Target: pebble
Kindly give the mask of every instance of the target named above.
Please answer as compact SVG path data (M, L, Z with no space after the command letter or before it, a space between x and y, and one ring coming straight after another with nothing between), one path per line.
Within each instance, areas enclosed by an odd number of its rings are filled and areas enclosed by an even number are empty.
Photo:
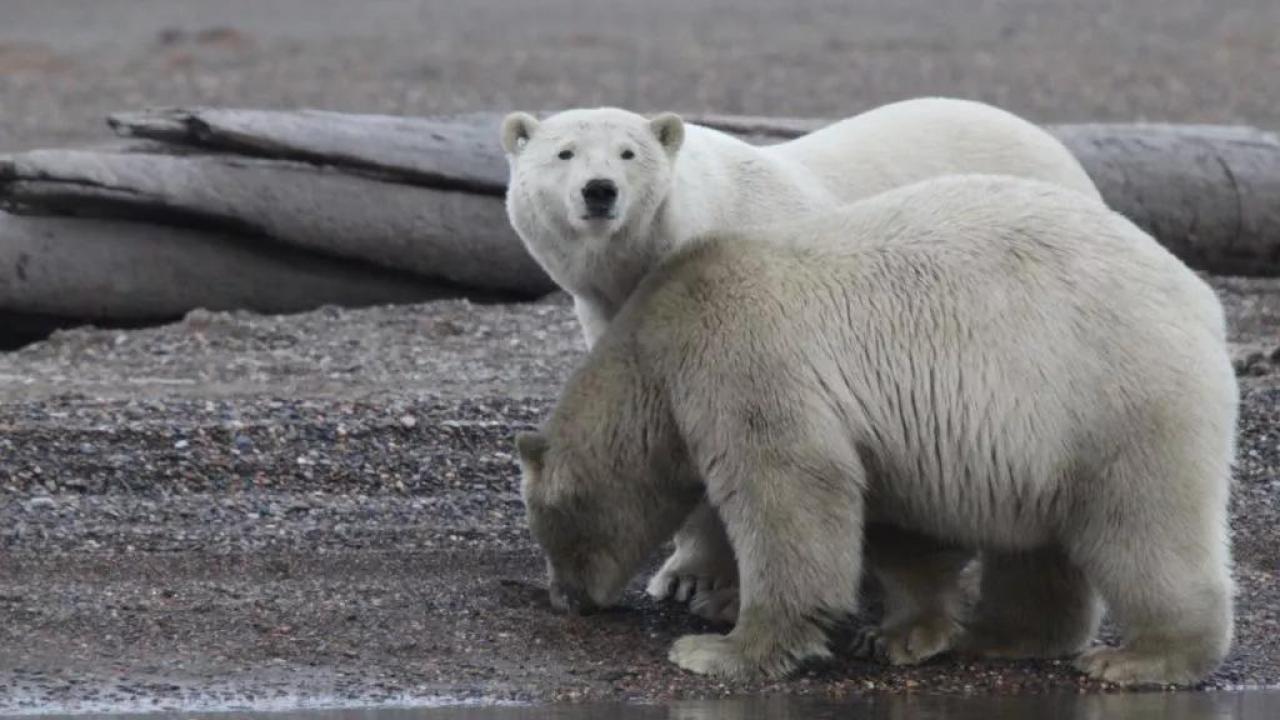
M25 504L28 510L45 510L54 508L58 505L53 498L45 496L38 496L28 500Z

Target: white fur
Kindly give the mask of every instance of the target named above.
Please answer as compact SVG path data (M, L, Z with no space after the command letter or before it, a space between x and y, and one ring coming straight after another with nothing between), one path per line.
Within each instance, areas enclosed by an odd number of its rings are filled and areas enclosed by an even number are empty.
M995 655L1050 655L1074 651L1095 633L1099 594L1125 633L1123 646L1086 651L1077 666L1096 678L1123 683L1191 683L1217 666L1232 641L1232 599L1226 514L1238 398L1219 303L1207 285L1145 233L1095 199L1040 182L988 176L957 176L921 182L813 218L699 240L645 280L569 383L537 442L520 443L531 528L549 554L553 585L595 605L612 602L646 557L697 504L702 490L727 528L741 577L739 622L730 634L681 637L670 657L686 669L736 678L785 673L805 658L827 655L824 627L855 610L865 531L885 526L924 540L873 539L983 552L984 579L973 623L956 645ZM952 646L951 631L908 622L902 637L937 652ZM945 589L958 572L955 561L931 566Z
M588 348L596 341L644 275L699 235L795 218L927 178L953 173L996 173L1042 180L1098 197L1096 188L1070 152L1046 131L1006 111L978 102L941 98L923 98L888 104L790 141L760 148L715 130L682 122L670 113L651 120L619 109L578 109L555 115L540 123L525 113L514 113L505 120L502 133L511 168L507 204L510 221L531 252L556 283L571 293ZM676 550L648 584L654 598L692 599L694 611L710 619L731 622L737 611L731 590L736 580L723 529L705 512L696 514L676 536ZM581 188L592 178L610 179L621 189L617 216L607 221L585 221ZM557 155L566 148L575 154L567 162ZM636 154L630 161L620 157L627 148Z
M614 108L569 110L539 122L520 112L508 117L503 134L511 170L507 206L511 223L536 259L559 285L572 294L589 347L647 273L697 235L790 219L934 176L957 173L1005 174L1047 181L1097 197L1097 190L1072 154L1046 131L1006 111L979 102L941 98L922 98L884 105L794 140L767 146L753 146L717 130L684 123L683 143L667 153L653 134L649 119ZM580 189L591 178L607 178L619 184L624 208L612 222L583 222ZM628 162L619 158L622 149L633 149L637 156ZM567 162L556 157L565 148L575 153Z

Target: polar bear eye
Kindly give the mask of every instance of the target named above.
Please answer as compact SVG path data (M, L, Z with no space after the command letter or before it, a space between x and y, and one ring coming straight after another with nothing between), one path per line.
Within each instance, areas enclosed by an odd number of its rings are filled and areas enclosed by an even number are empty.
M629 160L635 158L635 153L629 149L625 149L621 154L621 158L625 160Z
M561 151L558 155L559 158L563 160L570 160L573 156L573 151L565 149Z

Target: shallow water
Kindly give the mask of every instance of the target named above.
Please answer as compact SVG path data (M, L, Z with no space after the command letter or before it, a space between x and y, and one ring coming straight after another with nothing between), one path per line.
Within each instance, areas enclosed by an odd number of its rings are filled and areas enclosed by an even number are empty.
M854 718L861 720L1000 720L1008 718L1034 718L1038 720L1206 720L1275 720L1280 717L1280 690L1251 690L1235 692L1122 693L1101 695L1066 694L1029 696L891 696L835 701L798 697L772 697L680 702L664 705L586 704L574 705L506 706L476 705L441 707L392 707L281 711L163 712L140 714L25 715L50 720L155 720L159 718L274 720L564 720L606 719L611 720L820 720Z

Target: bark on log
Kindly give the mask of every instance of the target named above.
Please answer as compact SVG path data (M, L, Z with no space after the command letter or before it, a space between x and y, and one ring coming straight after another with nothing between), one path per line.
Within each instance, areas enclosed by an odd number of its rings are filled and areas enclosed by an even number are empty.
M39 151L0 158L0 205L26 213L144 220L148 223L0 217L0 312L117 321L179 315L195 307L243 307L273 312L298 310L329 302L345 304L423 299L443 295L507 293L529 298L554 288L509 227L501 203L508 171L496 138L501 113L481 113L443 118L405 118L320 112L173 109L116 115L110 122L128 141L99 151ZM1129 216L1196 269L1233 274L1280 275L1280 142L1274 134L1248 128L1148 125L1064 125L1049 128L1076 153L1112 207ZM822 127L828 120L691 115L690 120L729 131L754 143L777 142ZM398 271L384 276L371 264Z
M1156 124L1078 124L1047 127L1077 156L1109 205L1151 234L1192 267L1217 274L1280 276L1280 135L1248 127ZM709 115L695 119L702 124L763 142L778 142L802 135L829 124L830 120Z
M224 155L174 156L138 153L108 153L71 150L40 150L0 159L0 192L6 205L42 213L111 216L215 228L253 238L267 238L301 249L361 260L465 288L534 298L555 287L525 250L508 223L500 196L392 183L304 163Z
M140 322L173 319L199 307L214 310L247 309L269 313L297 312L328 304L354 306L421 301L460 294L454 286L435 286L414 278L281 248L248 245L239 237L122 221L18 216L0 213L0 310L22 315L72 318L84 321Z
M1100 125L1058 126L1054 131L1082 162L1109 205L1145 229L1191 266L1214 273L1233 275L1280 275L1280 141L1275 134L1238 126Z
M376 172L401 182L497 195L503 195L507 180L507 165L497 141L502 114L489 112L422 118L354 114L312 110L272 111L207 108L198 109L167 108L111 115L107 123L122 135L218 149L246 155L290 159Z

